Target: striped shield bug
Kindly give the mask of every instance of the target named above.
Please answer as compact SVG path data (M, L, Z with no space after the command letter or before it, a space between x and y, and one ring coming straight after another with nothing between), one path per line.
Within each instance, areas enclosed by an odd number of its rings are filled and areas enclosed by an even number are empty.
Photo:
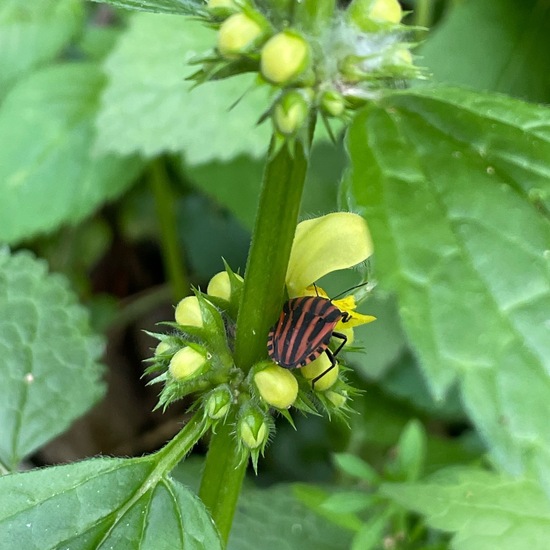
M289 369L304 367L316 359L325 351L332 365L311 381L313 386L322 377L335 367L337 363L335 358L347 342L347 336L334 330L339 321L346 322L350 319L350 314L342 311L335 306L330 299L318 296L304 296L290 299L284 305L278 320L269 332L267 344L268 354L271 359L282 367ZM334 352L329 349L329 344L332 337L338 338L342 341Z

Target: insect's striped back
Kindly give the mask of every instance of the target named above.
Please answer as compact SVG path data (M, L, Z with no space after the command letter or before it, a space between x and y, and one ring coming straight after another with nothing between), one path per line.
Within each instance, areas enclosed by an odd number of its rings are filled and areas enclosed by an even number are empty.
M314 360L328 347L332 334L337 323L343 316L342 312L328 299L316 296L307 296L290 299L286 302L277 323L270 330L268 338L268 354L276 363L286 368L293 368L304 366Z

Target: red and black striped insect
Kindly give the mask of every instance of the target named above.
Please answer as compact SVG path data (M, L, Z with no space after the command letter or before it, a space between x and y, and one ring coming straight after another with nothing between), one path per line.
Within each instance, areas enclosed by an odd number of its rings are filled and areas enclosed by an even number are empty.
M339 321L346 322L350 319L350 314L342 311L335 306L330 299L319 296L303 296L288 300L284 305L278 321L269 331L267 346L269 356L274 362L287 369L298 368L305 366L316 359L325 351L332 365L312 381L312 387L322 377L336 366L336 357L348 340L345 335L334 330ZM328 348L332 336L343 340L334 352Z

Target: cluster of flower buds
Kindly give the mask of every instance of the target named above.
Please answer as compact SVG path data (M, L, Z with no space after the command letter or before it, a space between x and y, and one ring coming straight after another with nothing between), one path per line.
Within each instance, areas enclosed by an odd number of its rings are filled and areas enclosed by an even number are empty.
M163 383L158 406L163 407L190 394L194 395L193 408L201 410L206 421L212 425L229 422L233 425L243 458L251 456L255 465L274 431L272 413L277 412L293 423L289 410L292 406L307 413L324 411L331 415L345 416L349 410L348 399L355 391L345 381L346 367L338 363L333 366L326 352L319 353L306 364L299 361L286 369L271 360L268 345L279 329L279 321L266 337L265 358L254 365L236 365L233 355L237 319L244 283L243 278L227 267L210 280L205 293L198 291L179 302L175 310L175 322L161 323L171 328L169 334L149 333L159 341L146 373L154 376L150 383ZM301 222L297 227L285 280L289 299L311 297L315 300L330 300L321 287L310 285L330 272L353 267L363 262L372 254L372 242L365 220L357 214L338 212ZM353 328L372 321L374 317L357 312L355 295L351 294L342 298L331 299L331 309L338 309L343 315L335 326L339 335L345 334L348 344L353 343ZM306 348L313 343L303 339L302 343Z
M149 383L163 383L158 406L165 408L171 403L193 393L196 399L192 408L200 408L211 424L228 419L235 424L235 431L244 458L250 454L255 464L273 434L274 428L271 412L276 410L293 423L288 409L292 406L310 412L325 408L329 413L346 413L347 395L354 392L339 376L339 369L335 368L313 386L311 381L327 367L326 360L315 361L306 368L290 370L281 367L269 360L260 361L247 373L235 366L232 354L236 319L244 280L228 267L210 280L206 294L198 291L180 301L175 310L175 322L162 323L172 328L169 334L149 333L159 341L146 373L156 375Z
M284 141L290 142L294 139L303 137L308 130L308 121L320 113L325 122L331 118L345 119L349 113L380 94L381 90L394 87L396 82L420 76L419 70L414 66L410 49L415 45L404 39L411 30L401 24L403 13L398 0L353 0L346 9L338 8L336 0L208 0L204 18L208 24L218 30L216 49L197 61L202 64L201 69L191 77L199 81L222 78L245 72L258 72L261 80L277 89L276 99L260 120L271 117L276 134Z

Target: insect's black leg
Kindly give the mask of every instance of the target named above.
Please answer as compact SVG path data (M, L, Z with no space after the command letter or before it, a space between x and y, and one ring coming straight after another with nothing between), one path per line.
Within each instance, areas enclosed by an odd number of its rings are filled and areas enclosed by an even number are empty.
M324 376L335 367L336 367L337 363L333 353L332 353L330 349L326 348L325 352L331 362L331 366L329 367L319 375L312 380L312 389L314 389L315 383Z
M336 366L337 362L335 357L341 350L347 341L347 336L341 333L333 332L332 336L338 338L342 340L341 344L338 347L333 353L328 347L325 351L332 365L315 378L313 379L312 384L312 390L316 382Z
M333 356L337 356L338 354L346 343L348 339L346 335L342 333L337 332L333 332L331 336L341 339L342 341L336 350L336 351L333 352Z

